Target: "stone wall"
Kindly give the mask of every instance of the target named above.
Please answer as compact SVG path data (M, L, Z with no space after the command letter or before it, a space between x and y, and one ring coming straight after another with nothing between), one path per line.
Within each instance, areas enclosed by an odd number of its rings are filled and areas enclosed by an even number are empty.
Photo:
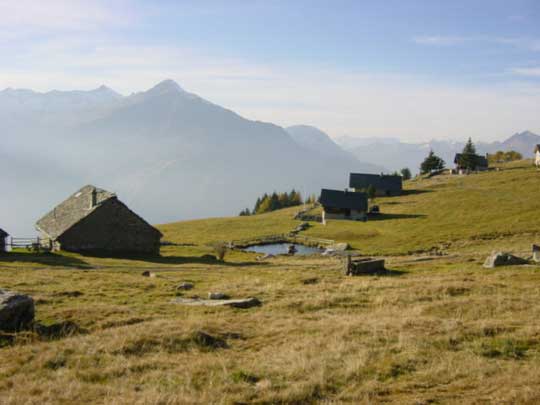
M334 220L334 219L339 220L364 220L366 217L366 213L362 211L356 210L351 210L351 212L349 216L348 216L343 213L331 213L324 211L323 210L322 219L322 224L326 223L326 221L331 219Z

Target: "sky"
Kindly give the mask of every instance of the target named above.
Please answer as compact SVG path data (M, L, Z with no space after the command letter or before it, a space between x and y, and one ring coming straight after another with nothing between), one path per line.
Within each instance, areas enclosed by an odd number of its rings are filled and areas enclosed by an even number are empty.
M522 130L540 131L540 0L415 0L326 0L137 1L133 0L0 0L0 88L30 88L38 91L92 89L104 84L125 95L149 88L163 79L172 78L185 89L251 119L272 122L283 126L306 124L317 126L333 137L395 137L407 141L424 141L432 139L464 139L470 136L481 141L500 140Z

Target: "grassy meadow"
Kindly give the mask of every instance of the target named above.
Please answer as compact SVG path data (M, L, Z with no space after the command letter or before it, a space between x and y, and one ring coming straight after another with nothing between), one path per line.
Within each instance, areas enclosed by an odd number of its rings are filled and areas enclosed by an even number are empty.
M327 225L314 224L305 234L348 242L361 253L385 256L390 271L387 275L350 277L342 275L340 259L329 257L280 257L258 262L255 254L231 252L224 262L209 259L210 243L287 232L296 225L293 208L258 216L187 221L159 226L167 240L178 245L164 247L160 258L100 258L67 253L34 255L23 251L0 256L0 287L30 294L36 301L36 320L43 325L72 325L52 335L23 332L4 340L0 348L0 404L96 403L111 404L216 404L393 403L406 404L481 403L539 403L540 373L540 266L526 265L487 270L481 267L487 253L496 247L528 256L532 242L540 243L538 173L528 162L506 166L500 171L462 177L443 176L408 182L406 196L376 199L384 215L378 220L363 222L332 221ZM221 291L235 298L255 296L264 303L259 307L244 309L182 306L171 302L176 297L206 296L210 291ZM191 291L179 291L175 287L186 280L196 285ZM154 272L157 277L142 277L142 271ZM434 246L439 255L429 255Z

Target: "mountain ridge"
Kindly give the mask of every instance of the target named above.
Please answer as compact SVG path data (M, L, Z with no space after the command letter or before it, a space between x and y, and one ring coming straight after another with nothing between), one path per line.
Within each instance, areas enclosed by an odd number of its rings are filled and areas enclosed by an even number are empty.
M55 177L68 179L57 188L32 186L32 181L39 182L39 176L25 180L30 206L15 220L1 218L7 228L18 228L21 221L27 230L47 207L42 207L42 201L57 201L88 183L114 191L131 207L152 223L161 223L184 219L236 214L265 192L295 188L306 194L316 193L323 187L346 188L348 171L371 171L372 166L360 162L352 156L349 160L319 154L298 144L284 128L271 123L249 120L232 111L184 90L175 82L166 80L145 91L104 103L86 104L80 109L58 105L54 111L21 107L20 113L7 115L5 120L0 120L0 131L9 131L12 135L7 143L8 150L17 151L24 166L24 160L38 162L46 160L58 162L56 170L65 171L65 176L55 172ZM8 209L9 198L0 204L0 209ZM74 93L76 97L87 98L88 94ZM53 93L46 96L54 99L57 95Z

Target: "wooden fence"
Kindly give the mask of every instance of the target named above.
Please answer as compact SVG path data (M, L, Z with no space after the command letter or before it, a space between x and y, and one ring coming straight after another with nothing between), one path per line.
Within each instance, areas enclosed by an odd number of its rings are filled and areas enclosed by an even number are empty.
M5 244L6 248L17 249L26 249L32 251L38 252L43 251L51 251L53 245L52 240L48 239L38 238L22 238L8 237Z

